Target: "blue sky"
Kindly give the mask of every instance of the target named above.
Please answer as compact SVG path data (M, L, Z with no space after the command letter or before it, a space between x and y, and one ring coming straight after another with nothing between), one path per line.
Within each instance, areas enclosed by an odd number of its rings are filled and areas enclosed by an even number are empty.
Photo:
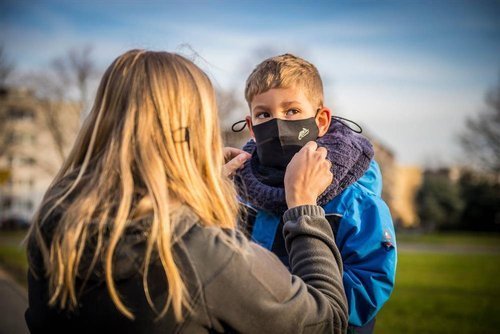
M432 166L467 162L461 157L456 138L466 117L475 115L483 109L485 91L500 81L500 1L330 1L326 2L256 1L4 1L0 5L0 40L10 58L15 61L19 72L37 71L45 67L52 58L64 54L68 49L87 44L93 46L93 54L102 70L117 56L132 47L176 51L192 56L194 51L182 45L188 44L200 57L196 61L211 77L217 86L223 89L235 89L243 100L243 83L252 67L265 56L276 53L292 52L304 57L317 65L325 84L325 101L336 113L359 121L373 135L392 149L400 163ZM245 115L246 109L235 111L234 119Z

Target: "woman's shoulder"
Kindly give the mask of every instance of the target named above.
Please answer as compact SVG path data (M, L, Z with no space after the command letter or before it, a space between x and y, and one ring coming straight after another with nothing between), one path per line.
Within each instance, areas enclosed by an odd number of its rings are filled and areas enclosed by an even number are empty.
M235 255L242 254L247 247L249 242L242 232L232 229L224 229L217 227L204 226L197 221L193 223L187 223L191 225L176 244L176 249L181 252L187 254L186 258L194 269L198 274L200 279L203 283L207 283L225 269L231 260Z

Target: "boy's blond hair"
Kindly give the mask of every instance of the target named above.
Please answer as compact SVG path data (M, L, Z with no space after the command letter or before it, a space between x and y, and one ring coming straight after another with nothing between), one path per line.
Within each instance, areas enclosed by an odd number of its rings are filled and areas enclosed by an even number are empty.
M252 72L246 81L245 96L247 103L250 105L254 97L271 89L278 88L289 88L293 86L302 88L311 103L317 106L323 106L323 87L321 78L318 71L314 65L303 59L290 54L285 54L269 58L260 63Z

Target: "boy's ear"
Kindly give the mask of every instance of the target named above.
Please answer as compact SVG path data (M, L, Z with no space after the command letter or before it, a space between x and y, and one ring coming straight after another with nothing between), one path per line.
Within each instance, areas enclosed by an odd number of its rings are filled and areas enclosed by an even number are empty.
M252 121L250 116L246 116L245 118L246 124L250 132L251 137L255 140L255 138L252 125Z
M323 107L317 112L316 121L316 122L318 126L319 132L318 136L321 137L327 132L330 126L332 113L330 109L325 107Z

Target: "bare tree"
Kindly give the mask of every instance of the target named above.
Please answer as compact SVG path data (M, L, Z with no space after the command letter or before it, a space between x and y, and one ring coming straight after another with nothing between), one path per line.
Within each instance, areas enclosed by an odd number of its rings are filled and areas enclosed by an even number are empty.
M6 81L11 74L14 70L15 66L14 67L14 63L9 60L8 59L5 53L4 46L0 44L0 86L4 86L6 83Z
M219 118L221 121L221 125L222 135L225 145L236 147L241 147L247 139L246 133L234 132L231 129L231 125L237 120L244 118L241 111L245 109L241 98L238 98L237 91L235 90L227 90L217 89L217 101L219 114Z
M279 51L276 47L268 45L264 45L255 48L249 52L248 56L241 60L241 64L239 70L239 77L244 81L251 73L254 68L260 63L266 59L284 53Z
M60 87L67 88L68 86L76 88L77 95L76 98L80 106L79 113L84 113L87 111L87 107L89 87L89 82L96 73L96 65L91 55L93 49L89 46L85 46L79 49L73 49L69 50L66 56L54 59L52 63L52 68L58 79L60 79Z
M218 110L222 125L225 128L230 127L230 125L234 120L234 118L238 116L237 113L241 110L243 106L241 101L238 97L236 90L228 90L218 89L216 93L217 98Z
M8 60L3 45L0 45L0 99L3 99L6 92L6 79L10 76L14 69L14 63ZM8 127L7 110L4 108L0 108L0 157L4 154L7 148L10 134L9 135Z
M485 100L487 108L478 114L473 118L467 118L465 128L460 137L460 142L465 153L472 159L468 159L480 168L490 172L500 173L500 82L486 94Z
M51 135L54 147L60 159L60 162L64 161L67 149L74 134L74 129L68 129L67 124L67 120L76 118L81 119L86 112L90 80L96 75L96 66L91 54L92 48L86 45L85 47L69 50L66 55L54 59L50 64L48 71L40 72L29 77L29 85L40 100L39 107L44 119L45 126Z
M1 110L0 108L0 156L3 156L7 150L10 134L8 121L7 117L7 113L6 109L2 108Z

